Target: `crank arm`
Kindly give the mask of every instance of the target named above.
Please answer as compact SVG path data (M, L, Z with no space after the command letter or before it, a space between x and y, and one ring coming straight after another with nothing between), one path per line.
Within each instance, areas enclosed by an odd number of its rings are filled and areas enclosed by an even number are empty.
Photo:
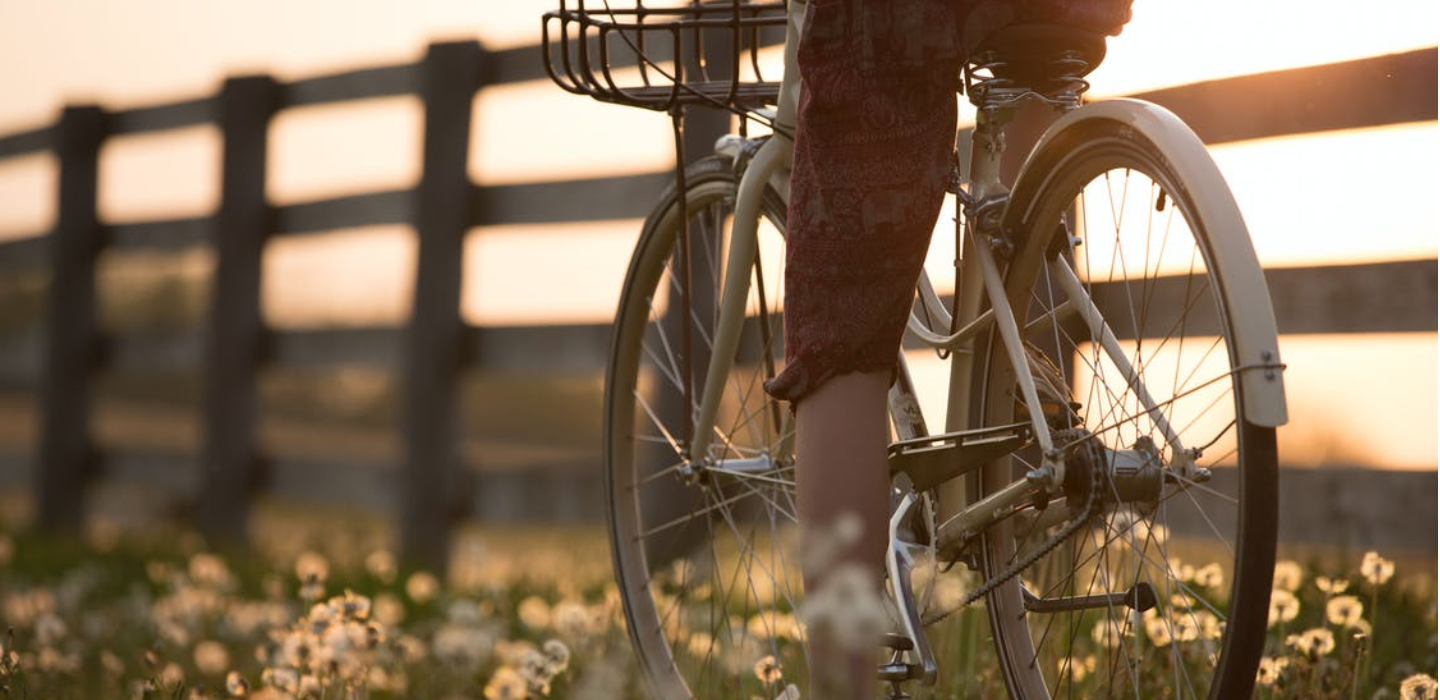
M902 524L906 522L912 508L919 503L919 495L914 491L909 491L901 501L889 523L889 535L890 547L886 557L886 564L897 608L900 614L905 636L914 644L914 648L904 653L914 656L918 662L912 670L910 664L905 664L907 672L927 686L934 686L937 677L938 666L925 634L911 582L912 558L907 550L909 545L897 537Z
M1022 594L1025 608L1028 612L1045 613L1069 612L1093 609L1108 609L1118 607L1127 607L1138 612L1143 612L1155 607L1158 602L1154 589L1148 582L1137 582L1128 592L1120 593L1050 598L1039 598L1022 586Z

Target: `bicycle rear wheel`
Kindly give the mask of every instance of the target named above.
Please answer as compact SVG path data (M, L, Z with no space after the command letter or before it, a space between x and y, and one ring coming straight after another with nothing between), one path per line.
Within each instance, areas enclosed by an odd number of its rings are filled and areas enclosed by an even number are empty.
M690 238L690 315L682 310L679 238L682 197L672 187L646 222L627 275L617 314L605 396L605 484L613 558L629 633L654 696L663 699L776 697L791 681L802 685L807 672L802 634L796 618L802 581L795 553L796 537L790 414L760 386L783 365L781 320L785 205L776 192L765 189L756 260L745 270L729 271L726 259L738 183L730 161L713 156L689 167L683 200ZM725 281L732 273L751 276L744 329L716 421L710 464L686 467L685 416L697 414ZM686 330L691 333L692 358L682 357ZM694 387L686 393L687 374Z
M1207 228L1207 221L1240 221L1239 216L1212 217L1200 207L1222 206L1230 197L1196 197L1224 185L1213 165L1182 162L1172 144L1160 143L1119 119L1074 119L1036 151L1011 196L1009 221L1025 232L1006 273L1006 289L1028 341L1056 362L1071 389L1072 408L1051 419L1069 443L1103 447L1089 459L1066 460L1089 478L1099 471L1103 509L1085 527L1055 547L1052 536L1080 507L1082 495L1022 509L983 533L978 564L987 579L1030 557L1036 560L988 596L988 612L1010 697L1026 700L1060 697L1249 698L1263 645L1274 558L1277 486L1274 428L1258 424L1245 397L1245 372L1279 370L1248 367L1238 351L1237 328L1254 326L1246 314L1271 314L1268 297L1234 304L1223 288L1243 273L1219 268L1232 258L1217 253L1218 231ZM1012 371L997 336L978 369L972 413L982 425L1024 419ZM972 492L983 495L1024 476L1041 461L1032 448L986 467ZM1117 340L1107 352L1098 325L1072 297L1082 288ZM1206 471L1186 472L1178 447L1199 449L1192 462ZM1133 468L1147 463L1162 470L1135 472ZM1198 139L1183 151L1193 160Z

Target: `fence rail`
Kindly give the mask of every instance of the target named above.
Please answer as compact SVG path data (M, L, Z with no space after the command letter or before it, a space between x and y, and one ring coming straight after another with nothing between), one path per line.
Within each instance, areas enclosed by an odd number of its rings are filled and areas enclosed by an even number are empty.
M97 474L150 482L198 501L200 525L214 535L239 537L244 531L249 498L260 489L389 509L399 514L404 552L417 561L441 568L451 522L466 512L506 513L527 502L515 475L473 473L460 468L455 425L456 374L468 366L500 371L593 373L603 365L610 331L606 324L534 327L470 327L459 318L460 250L466 229L482 225L606 220L644 216L670 178L670 172L502 185L475 184L465 174L474 94L488 85L544 78L536 46L487 53L474 41L433 44L419 63L363 69L287 82L264 76L233 77L213 96L114 112L87 105L68 106L55 124L0 136L0 159L52 151L59 163L57 224L43 235L0 242L0 274L48 271L48 309L42 332L0 339L0 380L39 385L41 421L35 456L0 455L0 485L29 470L42 525L74 528L82 519L85 484ZM1209 143L1436 119L1436 49L1176 86L1137 95L1175 110ZM275 330L266 328L259 312L260 255L271 239L377 224L412 224L419 242L414 305L405 327ZM268 127L278 112L297 107L402 95L418 96L425 112L422 174L418 186L276 206L264 199ZM340 363L396 368L402 379L402 456L397 464L360 465L274 460L259 452L256 439L256 376L262 366L331 367ZM1436 261L1267 270L1282 333L1367 333L1436 330ZM222 135L221 203L213 216L106 223L97 214L98 153L106 138L202 125L218 125ZM211 308L204 328L160 336L103 334L96 326L95 261L102 249L176 250L209 245L217 258ZM199 454L95 453L90 444L90 376L100 368L129 371L157 368L191 368L204 379L203 436ZM1364 485L1361 490L1412 489L1417 478L1433 485L1435 474L1368 476L1345 470L1286 478L1300 491ZM575 513L597 507L579 496L596 488L599 472L544 477L570 486L540 493L567 493ZM687 152L706 153L717 134L714 128L691 128ZM1365 515L1353 513L1313 524L1312 535L1363 521ZM313 478L343 472L346 480ZM1286 523L1310 517L1296 511Z

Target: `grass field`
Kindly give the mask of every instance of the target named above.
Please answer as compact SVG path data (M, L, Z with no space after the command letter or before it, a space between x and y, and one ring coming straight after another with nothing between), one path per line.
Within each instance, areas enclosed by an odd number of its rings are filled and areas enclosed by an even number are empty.
M212 548L198 536L161 528L120 531L112 526L95 526L82 538L58 538L0 529L0 629L0 698L362 698L434 698L445 700L541 697L589 699L645 697L625 636L619 597L611 580L605 534L597 527L471 528L457 533L453 570L444 582L426 571L406 570L391 551L381 522L361 516L278 508L255 515L255 551ZM1277 574L1270 637L1257 698L1435 698L1436 600L1433 561L1370 559L1363 573L1359 554L1282 561ZM974 608L953 617L930 632L945 663L936 689L909 688L918 698L1003 698L982 609ZM783 668L765 684L769 700L793 680Z

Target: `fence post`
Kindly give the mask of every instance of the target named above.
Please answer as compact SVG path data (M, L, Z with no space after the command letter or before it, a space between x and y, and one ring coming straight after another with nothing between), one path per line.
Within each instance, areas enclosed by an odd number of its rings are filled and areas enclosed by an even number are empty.
M221 200L214 228L215 269L204 364L204 435L201 459L202 489L198 499L197 524L203 532L217 538L238 541L245 537L249 499L258 482L258 458L255 439L257 368L261 360L265 330L260 309L261 255L272 222L265 192L268 123L277 105L278 89L269 75L228 78L218 98L218 122L222 132Z
M105 130L103 110L95 106L66 106L55 130L54 150L60 165L57 222L51 238L52 273L48 293L46 338L37 479L38 524L44 529L77 529L83 524L86 477L94 465L95 453L89 432L90 382L98 341L96 325L95 263L102 242L97 210L98 154Z
M447 562L450 526L462 498L456 440L456 391L465 329L459 311L464 236L469 224L472 189L467 170L473 101L481 83L483 51L476 41L432 44L421 66L420 92L425 108L422 174L415 200L414 219L419 244L412 309L405 341L403 406L404 462L401 474L401 547L409 562L443 572Z

